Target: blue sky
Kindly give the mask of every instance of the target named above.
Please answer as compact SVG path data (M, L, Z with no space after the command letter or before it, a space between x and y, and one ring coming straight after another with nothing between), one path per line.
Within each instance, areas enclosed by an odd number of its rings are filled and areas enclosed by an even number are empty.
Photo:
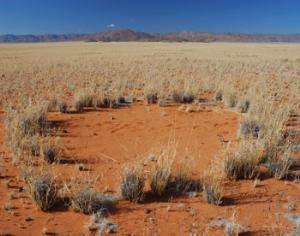
M128 28L141 31L150 32L170 32L187 30L188 31L224 32L243 33L300 33L300 0L164 0L118 0L6 0L0 0L0 34L6 34L10 33L17 34L71 33L81 33L103 31L114 28Z

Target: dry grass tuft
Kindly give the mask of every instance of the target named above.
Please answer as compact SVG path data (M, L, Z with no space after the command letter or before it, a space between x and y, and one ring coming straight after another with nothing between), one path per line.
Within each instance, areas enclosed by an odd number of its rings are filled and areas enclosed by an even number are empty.
M169 193L181 194L189 192L201 192L203 189L203 185L202 180L195 180L190 177L190 175L181 173L179 173L173 177L173 175L166 188Z
M172 95L172 98L175 103L190 103L194 102L195 98L195 96L190 92L180 92L174 91Z
M40 153L42 154L43 159L49 163L50 164L58 160L59 158L60 149L58 145L57 140L53 141L49 139L49 140L45 142L41 145L41 149Z
M157 159L156 165L151 177L151 181L150 185L152 193L155 195L162 196L165 191L167 186L171 179L172 167L174 161L176 156L176 148L174 143L169 143L167 146L162 148L159 153Z
M158 97L157 93L150 93L146 95L146 100L147 104L156 104L158 101Z
M177 164L176 162L177 171L176 169L172 171L172 175L166 189L170 194L183 194L189 192L201 192L203 189L203 184L201 179L193 179L192 176L194 164L192 156L186 155L182 157L184 158L176 158Z
M203 190L203 197L205 201L211 204L217 205L221 205L223 201L223 179L220 177L214 175L212 176L207 176L205 180L204 179Z
M195 98L195 97L192 93L186 92L185 91L182 95L181 102L184 103L190 103L194 102Z
M31 196L37 206L43 211L45 211L50 210L55 203L57 199L57 195L59 187L58 187L56 183L55 178L49 175L43 175L39 176L31 176L28 182Z
M238 134L237 134L239 138L257 138L259 137L259 133L261 129L261 125L257 124L259 123L253 120L245 120L240 126L238 130Z
M77 112L83 112L85 107L93 107L94 105L93 106L94 97L90 91L86 90L80 90L74 94L74 107Z
M145 179L142 172L141 167L136 167L138 168L132 169L125 168L121 184L121 193L123 198L133 202L139 202L143 200L144 194Z
M237 92L231 91L227 94L226 93L224 97L225 105L231 108L236 107L238 103L238 97L236 93Z
M23 150L23 153L27 153L34 156L38 156L40 155L41 143L43 138L39 135L35 135L33 136L26 136L22 139L20 148Z
M116 198L110 195L106 195L102 194L96 190L91 188L86 188L79 191L75 194L73 195L71 199L72 203L72 208L76 211L80 211L84 213L85 214L90 214L95 213L98 211L112 209L110 208L114 207L117 201Z
M280 150L277 150L277 153L273 156L265 160L265 164L269 170L270 172L276 179L281 180L288 177L289 171L290 168L293 162L292 163L291 154L291 146L287 144L283 146L282 146Z
M12 106L8 106L6 109L6 117L5 121L6 135L6 141L11 150L13 154L13 162L16 163L23 159L23 154L38 154L39 137L47 134L48 132L46 115L47 107L47 103L37 102L34 104L30 103L25 107L19 108L18 110Z
M250 101L248 100L240 100L238 104L237 108L240 113L247 113L249 111L250 107Z
M222 101L223 99L223 91L222 90L218 90L215 95L215 100L218 101Z
M58 111L62 113L68 113L68 106L66 102L64 101L59 101L57 107L58 105Z
M262 150L260 145L258 141L252 140L244 140L239 143L238 147L234 150L226 151L225 158L223 162L223 170L226 176L230 179L238 180L241 179L252 179L256 176L258 168L262 158Z

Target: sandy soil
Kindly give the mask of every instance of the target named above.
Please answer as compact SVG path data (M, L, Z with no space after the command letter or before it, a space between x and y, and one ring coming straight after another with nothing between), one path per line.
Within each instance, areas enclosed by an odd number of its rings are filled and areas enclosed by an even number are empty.
M64 148L61 162L53 165L62 178L84 175L99 176L97 184L100 191L108 190L115 195L119 193L120 176L125 165L141 159L147 169L147 157L168 140L173 133L178 144L178 151L180 155L186 155L193 160L194 169L193 174L196 178L203 176L214 156L229 142L236 142L236 132L240 118L240 114L229 111L218 105L201 105L199 112L187 113L178 111L178 107L174 106L163 108L156 106L146 106L142 104L136 104L129 108L113 109L102 109L98 111L87 111L81 114L71 114L49 113L49 119L55 123L58 135ZM116 211L110 213L109 219L119 225L117 235L188 235L192 232L196 232L200 235L224 235L224 229L222 225L225 219L229 220L235 214L235 221L247 228L245 235L273 235L279 232L289 232L294 225L286 219L285 214L295 214L300 212L300 185L290 181L279 181L272 179L261 180L259 187L254 188L252 181L227 182L225 188L225 200L223 206L210 205L203 200L201 194L195 197L184 196L166 199L150 199L141 205L122 201L118 205ZM53 211L45 213L36 209L29 196L27 187L21 179L19 171L11 163L11 156L4 142L3 114L0 114L0 153L3 157L1 162L0 197L0 229L13 235L41 235L43 231L59 235L90 235L86 226L90 221L90 216L74 212L70 209L57 207ZM78 166L83 163L89 171L80 171ZM287 204L294 205L293 210L288 209Z

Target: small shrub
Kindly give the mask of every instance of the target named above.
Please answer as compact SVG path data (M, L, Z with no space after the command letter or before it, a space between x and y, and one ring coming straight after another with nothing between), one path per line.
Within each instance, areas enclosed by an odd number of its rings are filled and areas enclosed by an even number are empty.
M257 167L257 163L247 159L248 158L242 158L233 154L231 155L225 159L224 164L224 173L225 171L227 177L231 179L237 180L242 179L252 179L254 174L254 172Z
M203 186L202 185L202 181L199 179L193 179L192 176L194 163L192 157L187 155L183 155L185 156L181 156L179 160L177 158L178 164L177 162L176 168L173 172L169 182L165 190L169 193L180 194L184 194L188 192L198 192L202 191Z
M276 161L278 162L273 162L269 163L268 169L269 169L271 173L276 179L281 180L287 177L288 176L288 172L292 164L292 161L289 159L285 159L281 160Z
M29 105L29 106L25 108L24 112L23 112L16 117L17 119L18 128L19 128L21 132L25 135L32 135L30 136L37 134L42 133L46 126L46 110L44 106L36 105Z
M6 141L10 148L13 154L12 162L16 163L23 159L24 154L34 154L38 153L37 149L38 139L35 138L47 133L47 127L46 112L47 108L46 103L37 103L35 104L29 103L26 107L18 109L18 110L12 107L7 107L6 110L7 113L5 121L6 133Z
M126 104L126 100L124 96L118 96L117 99L117 104Z
M211 204L218 205L222 204L223 198L223 183L222 179L214 176L206 180L203 186L203 197L205 201Z
M36 136L27 136L22 139L21 149L25 152L35 156L39 156L40 154L40 147L41 143L40 138L42 138L38 135L34 135Z
M29 183L32 176L32 168L22 167L21 168L21 176L23 179L27 184Z
M153 104L157 103L158 99L158 97L156 93L149 93L151 94L147 94L146 97L147 104Z
M181 102L184 103L191 103L195 100L195 96L193 94L186 92L182 95L182 97Z
M44 144L43 144L41 148L41 153L44 160L51 164L51 163L55 162L58 158L58 153L59 153L57 145L51 142L49 142Z
M91 188L86 188L76 193L72 198L72 205L74 210L83 212L84 214L88 214L95 213L104 209L108 209L112 207L113 207L116 202L116 200L113 196L107 195L102 194L95 190Z
M238 236L242 234L242 233L246 231L245 227L239 224L234 221L228 221L227 223L226 221L225 228L225 235L228 236Z
M154 170L152 174L150 186L153 194L160 196L165 192L167 186L171 179L171 171L174 159L175 159L176 153L176 148L172 146L168 145L167 147L163 148L158 156L157 162Z
M133 202L138 202L142 200L143 198L144 193L143 191L145 183L145 179L142 175L140 170L132 170L126 169L123 175L123 177L121 185L121 193L123 198Z
M182 97L182 93L180 93L175 91L174 93L173 91L172 98L175 103L181 103Z
M80 100L79 100L75 101L75 102L74 106L76 111L79 112L79 113L84 111L84 102Z
M283 150L281 151L284 153L280 153L275 156L266 160L266 165L271 174L276 178L276 179L281 180L287 177L289 172L289 170L293 163L292 159L290 157L291 151L290 147L287 147Z
M93 107L93 96L89 94L87 95L86 96L84 100L84 106L87 107Z
M187 92L181 93L175 91L172 96L174 102L177 103L191 103L195 100L195 96L192 94Z
M66 102L62 101L61 100L58 104L58 108L59 112L63 113L67 113L68 111L68 107Z
M101 107L102 103L102 99L99 97L95 97L93 100L93 105L94 109L99 108Z
M30 191L32 198L37 206L43 211L45 211L49 210L53 206L57 199L57 196L58 188L53 178L46 176L42 177L34 178L29 181L29 185Z
M168 184L170 182L171 174L167 169L156 169L152 175L151 182L151 189L152 193L159 196L163 195Z
M236 150L230 151L227 153L225 158L223 162L223 170L226 176L230 179L238 180L241 179L250 179L254 178L262 157L260 147L257 142L247 141L243 141L245 142L240 143Z
M126 97L122 96L113 97L107 94L106 95L102 95L94 97L93 100L93 106L95 109L98 108L117 108L120 106L127 104Z
M222 101L223 99L223 91L220 90L216 92L218 93L215 94L215 100L218 101Z
M78 112L82 112L84 111L84 107L93 107L93 100L94 100L92 95L87 91L80 91L74 95L74 106L76 111Z
M248 138L257 138L259 137L259 133L261 129L261 125L257 122L253 120L249 120L251 121L246 121L240 125L239 129L238 130L238 137L241 138L245 137Z
M57 106L58 102L56 98L53 98L49 100L47 107L47 111L52 112L52 111L56 111L57 110Z
M188 176L184 174L178 174L178 175L172 178L169 182L166 188L168 192L180 194L192 191L195 192L201 192L203 189L202 182L199 180L194 180L192 179Z
M238 108L239 112L243 113L247 113L250 107L250 101L248 100L243 100L238 104Z
M227 106L231 108L236 107L237 103L238 103L238 99L237 95L233 93L229 93L226 97L225 95L225 103Z
M102 100L101 104L100 105L101 108L110 108L112 103L111 99L107 97L104 97Z

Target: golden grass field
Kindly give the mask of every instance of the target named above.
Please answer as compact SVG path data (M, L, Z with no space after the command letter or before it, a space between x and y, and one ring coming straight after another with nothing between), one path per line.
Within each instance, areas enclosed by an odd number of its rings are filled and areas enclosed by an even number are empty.
M1 187L0 232L4 235L95 235L101 231L105 234L134 235L300 235L299 151L300 139L300 44L234 43L99 43L69 42L65 43L0 44L0 177Z

